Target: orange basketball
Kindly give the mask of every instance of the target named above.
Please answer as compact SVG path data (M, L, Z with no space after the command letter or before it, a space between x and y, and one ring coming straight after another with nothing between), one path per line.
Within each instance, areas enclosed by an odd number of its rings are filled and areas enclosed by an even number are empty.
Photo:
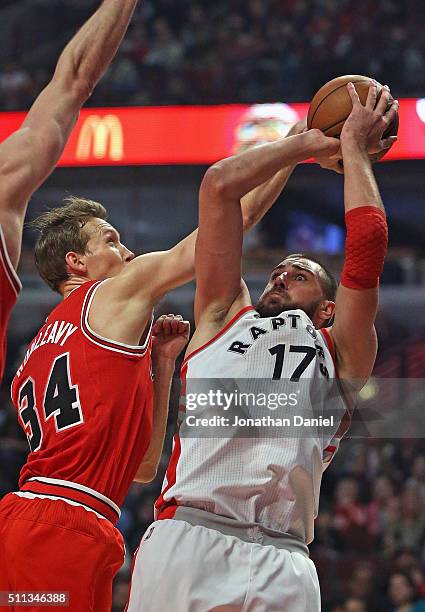
M347 89L347 84L352 81L363 105L366 103L371 78L360 75L346 75L334 79L325 84L315 95L312 100L310 106L307 119L308 128L318 128L328 136L339 137L345 121L351 112L352 108L352 102ZM385 132L384 138L391 136L397 135L399 123L398 114L392 123ZM382 85L378 83L377 102L379 101L383 89ZM394 99L390 96L389 107Z

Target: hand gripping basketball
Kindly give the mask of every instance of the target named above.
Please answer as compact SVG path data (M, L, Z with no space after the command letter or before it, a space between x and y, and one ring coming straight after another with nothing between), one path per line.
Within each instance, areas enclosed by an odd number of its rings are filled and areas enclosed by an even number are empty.
M347 89L353 104L352 110L343 127L340 138L342 143L348 140L354 140L360 145L365 147L369 153L374 155L382 152L388 150L397 139L396 136L385 137L385 134L396 118L399 104L391 98L390 91L388 86L384 86L379 100L377 100L378 94L378 85L376 81L371 81L369 89L365 105L363 105L353 83L348 83Z
M319 129L328 136L340 137L345 122L353 110L352 98L347 88L347 83L353 83L361 103L365 105L369 92L369 87L372 79L362 75L345 75L331 80L320 88L311 101L307 119L308 127ZM397 139L389 137L394 137L398 134L399 120L397 112L387 128L380 143L368 143L368 153L373 164L386 154ZM319 157L315 160L324 168L330 169L342 174L343 170L342 158ZM381 96L384 92L384 87L375 81L377 88L376 102L380 101ZM388 101L388 111L393 101L389 96Z

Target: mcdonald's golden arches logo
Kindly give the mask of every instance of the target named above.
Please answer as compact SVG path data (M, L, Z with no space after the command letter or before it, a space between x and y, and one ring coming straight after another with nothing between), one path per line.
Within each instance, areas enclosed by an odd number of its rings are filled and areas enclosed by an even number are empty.
M89 115L84 122L79 135L76 155L79 160L86 160L93 156L97 159L109 159L113 161L119 161L123 159L124 155L124 138L122 125L120 119L116 115L110 114L103 117L96 115Z

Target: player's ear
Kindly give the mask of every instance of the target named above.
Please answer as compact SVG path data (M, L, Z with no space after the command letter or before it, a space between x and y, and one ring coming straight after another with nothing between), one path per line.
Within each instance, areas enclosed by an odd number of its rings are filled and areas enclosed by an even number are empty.
M65 258L66 265L68 270L70 274L79 275L86 272L87 268L84 255L77 253L73 251L69 251L71 252L66 253Z
M335 309L335 302L328 300L323 300L319 307L318 315L320 319L321 324L325 324L333 317Z

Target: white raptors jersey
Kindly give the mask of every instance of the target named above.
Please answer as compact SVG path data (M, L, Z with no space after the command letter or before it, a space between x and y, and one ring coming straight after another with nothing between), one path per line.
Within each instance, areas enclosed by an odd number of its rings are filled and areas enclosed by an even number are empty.
M329 334L326 330L315 330L311 321L304 311L296 310L281 313L278 317L262 318L251 306L242 310L224 329L205 345L188 356L182 366L182 391L179 424L161 495L156 504L157 518L171 518L178 506L189 506L249 523L255 523L272 530L289 533L308 543L313 539L313 522L317 514L322 473L337 449L340 438L346 430L349 414L339 390Z

